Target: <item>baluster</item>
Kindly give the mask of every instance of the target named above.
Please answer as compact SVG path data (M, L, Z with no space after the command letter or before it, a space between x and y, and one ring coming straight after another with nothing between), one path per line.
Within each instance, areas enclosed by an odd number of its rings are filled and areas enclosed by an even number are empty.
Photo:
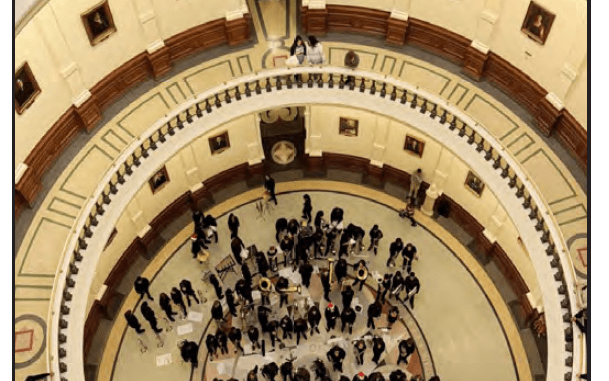
M475 133L473 130L469 137L467 141L468 144L470 145L474 143L475 141Z
M543 243L547 243L549 240L550 233L549 230L545 230L542 236L541 237L541 242Z
M434 104L432 109L430 113L430 118L434 120L437 115L437 104Z
M365 90L365 78L362 77L359 89L362 94Z
M444 111L443 109L443 114L441 116L439 121L441 125L445 124L445 123L447 119L447 115L448 113L446 109Z
M72 295L68 290L64 290L63 293L63 299L66 301L71 301L72 299Z
M136 167L140 165L141 163L139 159L135 153L134 151L131 156L132 156L133 162L133 163Z
M370 94L373 95L375 94L376 90L376 82L377 81L373 80L370 88Z
M199 103L197 103L196 106L196 114L198 118L201 118L203 116L203 112L201 108L200 107Z
M176 117L176 125L179 129L183 129L184 125L180 115L179 113ZM170 135L172 135L171 133Z
M339 89L343 89L345 85L344 75L342 73L340 76L339 85Z
M157 147L156 143L153 138L152 135L149 138L149 145L150 149L155 150L157 149Z
M458 136L461 137L465 136L466 125L465 127L464 123L460 129L459 128Z
M59 358L63 358L66 357L66 350L63 348L59 348L58 353ZM69 312L69 307L68 309L66 305L66 307L68 312Z
M515 187L517 183L517 177L516 175L513 177L511 177L509 182L508 185L511 189Z
M91 238L93 234L93 233L90 227L85 225L83 229L85 237L87 238Z
M187 123L192 123L193 119L189 109L188 107L186 110L186 119ZM178 124L178 127L181 128L184 126L180 127L180 124Z
M297 83L297 88L302 88L303 85L302 74L298 74L300 75L296 75L296 78L295 76Z
M250 84L251 83L247 82L245 84L245 91L246 97L250 97L251 95L251 90L249 86Z
M117 194L118 192L118 190L115 184L111 182L110 181L109 186L110 192L113 194Z
M386 89L386 83L383 83L383 85L381 89L380 94L381 98L385 98L387 92Z
M351 81L349 81L349 90L354 90L355 88L355 76L354 78L353 76Z
M79 237L78 240L78 244L80 249L82 250L86 250L88 246L88 245L85 240L81 237Z
M524 196L524 190L525 188L523 183L518 189L516 193L517 198L520 198Z
M64 344L62 343L66 343L67 339L67 337L63 334L59 334L58 337L58 342Z
M83 257L78 250L77 248L74 252L74 259L77 263L78 262L82 261Z
M60 362L59 365L60 373L64 373L67 372L67 364L63 363L65 362Z
M68 322L64 319L60 319L59 323L59 327L62 329L66 329L68 326ZM66 369L67 371L67 366Z
M255 90L256 94L261 94L261 87L259 79L256 80Z
M307 86L308 88L312 88L313 86L313 76L310 72L308 75Z
M477 152L481 152L484 148L484 138L481 138L480 142L477 145L476 150Z
M498 156L494 163L493 164L493 169L496 169L500 167L501 165L501 156Z
M78 274L79 270L77 266L73 263L70 263L69 266L69 273L74 275Z
M418 94L414 93L413 99L411 100L410 104L410 108L414 109L417 105L418 98Z
M454 114L453 117L451 121L449 126L449 130L451 130L451 131L455 129L456 129L456 122L457 118Z
M494 151L492 145L486 153L484 157L485 160L488 161L492 159L493 151Z
M334 84L333 75L331 72L329 75L328 86L329 88L333 88Z
M167 122L167 131L170 136L176 135L175 134L175 128L172 126L171 126L170 122ZM177 117L179 120L179 115Z
M323 81L322 74L319 74L319 77L317 79L318 88L323 88Z
M502 169L501 177L504 178L508 177L509 173L509 164L506 164L506 167Z
M546 249L546 254L551 255L555 252L555 247L554 243L550 243Z
M282 88L282 81L280 77L281 76L276 76L276 86L277 90L281 90Z
M532 208L529 214L529 218L532 220L538 218L538 207L536 206L533 208Z
M91 225L94 226L98 226L99 222L96 217L96 215L92 214L88 217L90 217L90 221L89 219Z
M530 194L527 198L526 196L524 203L521 205L526 209L528 209L531 205L531 197Z
M242 99L241 93L239 89L239 86L235 86L234 93L236 100L239 101Z
M271 92L272 90L271 84L270 82L270 78L268 77L266 78L266 82L265 86L266 92Z
M420 113L423 114L425 114L427 110L427 101L428 100L424 99L423 103L420 109Z
M215 94L215 101L214 101L216 108L221 108L222 106L220 99L218 94Z
M125 174L130 175L133 173L133 172L130 165L128 165L125 161L124 165L125 169Z
M205 107L206 111L208 114L212 112L211 103L210 105L209 99L206 99L205 102Z
M112 201L111 200L108 194L104 193L102 193L102 200L104 204L108 204Z
M166 142L165 134L163 133L161 129L160 128L158 132L159 136L159 142L162 143Z
M230 104L232 101L230 94L228 89L225 89L225 99L224 99L227 104Z
M288 89L291 89L292 87L292 81L291 76L292 75L288 74L286 80L286 85Z
M543 219L539 219L538 222L535 227L537 231L539 231L543 230L544 225L544 221Z
M142 157L144 158L148 158L149 156L148 152L147 152L148 150L142 145L140 146Z
M390 97L391 101L395 101L397 98L397 88L394 86Z
M406 104L407 100L407 91L408 90L404 89L400 101L401 104Z
M69 277L66 278L66 283L68 287L73 287L75 286L75 282L73 278Z

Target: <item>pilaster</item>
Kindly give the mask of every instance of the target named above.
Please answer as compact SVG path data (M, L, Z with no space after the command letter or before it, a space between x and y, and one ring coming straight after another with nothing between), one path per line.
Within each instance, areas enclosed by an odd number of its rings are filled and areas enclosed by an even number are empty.
M387 27L386 42L391 44L402 45L405 43L407 33L408 25L408 14L404 12L393 10L390 15L388 21Z
M539 102L538 112L536 116L536 121L539 128L544 135L549 136L552 134L554 128L561 116L564 106L561 100L553 93L549 93Z

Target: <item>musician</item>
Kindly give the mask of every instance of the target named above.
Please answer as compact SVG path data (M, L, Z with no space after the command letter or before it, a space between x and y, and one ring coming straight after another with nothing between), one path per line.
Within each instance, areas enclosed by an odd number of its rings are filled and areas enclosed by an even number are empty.
M260 251L255 254L255 260L257 264L258 270L258 271L263 277L267 277L267 272L269 269L269 265L267 260L266 257L263 252Z
M389 257L387 261L387 267L394 267L395 265L395 258L396 260L398 254L403 250L404 246L402 239L398 237L395 241L391 243L390 248L390 252Z
M348 257L353 250L353 248L356 242L354 238L351 230L345 229L342 234L340 238L340 245L339 249L338 258L340 259L343 255Z
M220 301L216 300L213 304L211 309L211 313L213 320L214 318L219 325L221 320L222 321L226 322L226 320L224 317L223 309L221 304Z
M356 314L354 310L350 307L345 307L342 312L341 315L341 320L342 324L341 329L342 333L347 325L349 328L349 333L352 334L352 329L356 319Z
M287 229L288 233L292 235L292 237L297 237L299 233L300 229L300 223L295 219L291 219L288 222L288 224Z
M407 375L400 369L398 369L390 373L389 380L392 381L407 381ZM428 381L432 381L431 379Z
M254 326L252 326L248 329L247 334L249 339L252 344L252 350L256 350L256 347L261 348L261 346L259 340L259 329Z
M346 259L342 258L337 261L337 262L334 267L334 273L339 284L342 284L343 279L347 276L348 269L348 265Z
M353 284L353 288L354 287L359 283L360 284L359 291L361 291L367 278L368 278L369 272L366 266L366 262L363 260L361 260L353 266L355 273L355 280Z
M206 345L209 355L210 362L211 361L213 361L213 356L217 356L218 342L216 336L211 333L207 335L206 340Z
M280 370L282 377L283 381L287 381L288 376L290 380L290 381L294 381L293 372L293 360L287 360L280 366Z
M282 241L282 236L286 234L287 232L287 228L288 224L287 219L283 218L280 218L276 220L275 226L276 230L276 234L275 237L278 244Z
M311 330L311 337L313 334L315 330L319 335L320 332L318 327L321 320L321 314L317 305L312 305L307 312L307 319L309 323Z
M380 359L381 354L385 351L386 346L384 340L380 337L374 337L373 340L373 346L372 348L373 352L373 356L372 360L377 366Z
M358 372L360 373L355 374L352 380L353 381L368 381L368 377L365 376L363 372Z
M250 372L249 371L246 377L246 381L258 381L257 376L258 368L257 364Z
M407 294L405 303L408 300L411 308L414 308L414 301L415 295L419 293L420 287L420 283L414 272L410 272L409 276L404 280L404 284Z
M304 202L302 213L302 218L307 220L310 223L312 219L311 213L312 211L312 206L310 197L307 193L303 196Z
M391 289L390 298L396 297L399 292L400 292L404 285L404 280L400 271L396 271L395 275L393 276Z
M399 310L397 306L393 306L389 309L388 314L388 318L389 327L393 327L392 326L399 318Z
M371 241L369 246L368 251L373 250L376 257L377 253L377 252L380 239L383 238L383 234L381 230L379 229L378 225L375 224L369 233Z
M296 370L295 375L296 381L310 381L310 375L309 371L305 368L304 367L300 367Z
M327 353L327 357L328 361L332 364L334 371L343 372L342 363L346 356L346 352L342 348L336 345L330 349Z
M235 287L235 291L242 299L247 300L250 304L254 303L253 299L251 286L243 279L241 279L236 283Z
M404 362L407 366L408 362L408 357L415 351L416 347L413 338L409 338L405 340L401 340L398 347L399 348L399 352L397 361L397 365L400 365L401 362Z
M288 335L291 340L292 338L292 333L294 329L293 322L289 315L287 314L281 319L279 324L282 329L283 333L283 340L287 339Z
M230 312L233 317L237 317L237 314L235 298L233 292L230 288L227 288L226 293L227 303Z
M276 206L277 205L277 201L275 191L275 180L269 175L265 175L265 180L263 185L266 192L268 192L270 196L269 201L274 201Z
M215 243L218 243L217 225L217 221L211 214L207 214L209 215L206 215L203 221L203 228L211 232L211 236L213 236L215 240ZM208 237L210 237L209 234Z
M314 226L316 229L316 231L318 231L322 230L322 224L323 226L325 221L323 217L324 216L324 212L320 210L320 211L317 212L314 221Z
M198 367L198 358L199 346L195 341L182 340L178 345L180 352L181 356L185 362L191 362L193 369Z
M338 230L342 230L342 225L343 217L344 213L342 209L338 207L334 207L331 212L330 221L331 221L331 225L338 228Z
M231 238L231 251L235 259L240 265L243 263L243 259L241 255L243 250L245 249L245 246L243 242L239 237L235 236Z
M357 364L361 366L362 365L364 364L364 355L366 348L365 340L361 339L355 342L354 348L354 352L356 359Z
M139 321L135 315L130 311L132 310L127 310L124 315L129 327L133 328L136 332L138 334L145 332L145 329L142 329Z
M411 270L412 263L414 259L418 259L417 250L415 246L411 243L408 243L402 251L403 262L402 269L402 270L406 270L409 273Z
M367 312L368 315L367 328L371 328L373 329L377 328L375 326L374 319L378 318L381 314L382 308L381 304L376 301L369 305Z
M275 286L276 291L279 293L280 297L280 307L281 309L285 301L286 306L288 303L288 293L284 291L289 287L289 283L287 278L281 276L276 283Z
M144 295L148 295L147 296L150 300L154 301L154 299L151 295L149 291L150 281L146 278L139 276L138 276L134 282L134 288L136 292L140 295L140 299L142 299Z
M278 372L278 367L276 363L275 362L271 362L264 365L261 370L262 375L269 381L274 381L276 376Z
M243 354L244 350L241 344L242 336L242 332L240 328L232 326L228 334L229 339L237 349L235 349L235 354L239 349Z
M296 333L297 337L297 345L299 345L300 337L302 335L306 341L307 338L306 333L308 329L307 319L300 317L294 320L294 332Z
M324 363L321 359L318 358L313 361L312 370L315 372L316 380L326 381L329 377L327 369ZM328 380L331 381L331 379Z
M381 372L379 372L377 371L370 374L368 378L368 381L385 381L385 379Z
M263 306L267 304L270 305L270 294L272 291L272 284L269 278L260 278L258 288L261 293L261 302Z
M221 353L224 354L228 354L228 344L227 346L228 340L227 335L222 330L218 329L216 333L216 339L218 343L218 347L221 349Z
M327 229L326 234L327 240L327 244L324 256L327 256L330 251L335 252L334 249L336 237L338 236L339 232L336 226L332 226Z
M329 277L329 274L325 272L321 272L320 274L320 278L324 293L324 299L329 302L331 301L329 295L331 288Z
M280 244L280 249L283 251L284 255L284 265L288 265L288 258L292 258L292 252L294 248L294 239L288 234L286 234L283 238Z
M267 332L268 324L268 318L271 312L272 312L270 308L266 307L263 305L259 306L258 305L257 316L263 333Z
M326 330L328 333L330 329L334 329L336 324L336 319L340 317L340 313L336 305L329 303L324 313L326 321Z
M201 233L199 232L200 233L196 233L191 236L191 255L192 253L194 259L198 258L198 254L200 253L202 249L208 249L208 248L205 244L204 240L199 239L199 237Z
M190 308L191 304L190 297L193 297L197 304L200 304L200 302L196 295L196 294L192 286L191 282L186 279L183 279L179 284L181 292L186 295L188 305ZM213 278L214 277L216 276L212 274ZM220 289L220 295L221 293L221 287ZM210 283L211 281L211 276L210 278ZM217 288L216 291L217 293Z
M171 301L169 297L166 293L161 293L159 303L161 307L166 314L169 320L173 322L176 320L172 316L178 314L172 310Z
M350 285L347 285L341 292L342 299L343 305L343 309L345 309L350 308L354 295L354 291Z
M187 310L185 304L183 300L182 293L175 287L173 287L170 293L171 298L174 304L181 307L183 311L184 316L185 318L187 314Z
M251 288L252 284L253 277L249 268L248 264L246 262L243 262L242 266L241 264L241 270L243 278Z
M359 254L362 250L363 246L363 239L365 235L365 230L358 226L351 224L350 223L353 239L355 240L354 251Z
M313 271L313 267L310 263L306 262L302 264L301 264L299 268L299 272L301 276L302 281L302 285L303 285L308 288L310 284L311 275Z
M240 222L237 216L232 213L230 213L228 220L228 225L229 229L231 232L231 239L237 237L238 237L238 231L240 226Z
M276 272L278 271L278 253L277 249L273 246L271 246L267 252L267 256L270 268L271 271Z
M271 339L272 345L274 349L275 347L275 341L281 341L278 336L277 333L277 329L279 328L279 324L276 320L272 320L268 323L267 328L267 332L268 332Z

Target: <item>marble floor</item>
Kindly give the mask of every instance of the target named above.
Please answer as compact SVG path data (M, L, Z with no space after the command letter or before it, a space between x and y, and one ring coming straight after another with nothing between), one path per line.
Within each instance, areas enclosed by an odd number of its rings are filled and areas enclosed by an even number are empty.
M123 330L121 341L110 341L103 358L113 358L112 372L100 372L97 379L120 381L133 379L160 380L211 380L215 377L225 379L232 376L240 380L255 366L274 361L279 364L292 352L298 367L318 357L324 358L330 344L336 341L344 345L347 353L344 374L350 378L359 370L369 374L374 368L371 349L366 352L364 367L355 366L349 340L371 333L384 337L387 347L383 365L378 370L387 375L396 367L397 341L412 336L420 350L403 369L410 374L419 374L423 369L426 380L434 372L446 379L491 380L505 381L518 380L511 349L501 324L483 289L453 251L422 226L412 227L398 216L394 209L368 199L337 192L308 192L312 199L313 213L321 209L328 215L333 207L338 205L345 210L345 222L352 222L368 231L373 224L377 223L385 235L380 244L378 257L364 252L362 258L366 260L372 273L398 270L386 267L389 244L397 237L416 246L420 255L413 268L421 282L421 289L412 312L400 305L402 321L388 331L379 328L387 324L385 314L377 321L377 329L370 332L366 329L365 312L359 315L352 335L343 335L338 330L325 333L325 318L321 324L321 335L316 335L298 346L291 340L286 341L284 349L269 350L264 357L247 346L243 355L234 354L229 343L229 354L208 363L204 340L207 332L216 332L216 323L210 320L210 304L216 298L213 289L202 277L230 252L227 212L218 218L220 243L210 246L211 258L208 268L201 267L190 255L190 243L185 240L150 277L152 294L156 300L151 304L164 330L157 338L139 312L139 302L131 303L135 298L127 299L122 309L133 308L147 332L139 336L131 329ZM280 217L300 219L303 191L278 195L279 204L266 216L260 216L253 202L231 209L241 220L240 235L247 246L255 244L259 250L267 250L274 242L274 221ZM178 319L171 325L163 319L165 315L156 302L160 292L167 292L185 278L189 279L207 302L190 308L187 320ZM182 363L177 343L185 338L202 344L199 354L200 365L193 373L190 364ZM314 276L311 287L294 296L297 301L321 302L320 309L325 307L318 278ZM373 300L373 289L367 287L355 297L364 308ZM225 285L232 288L238 276L230 273L224 279ZM341 307L339 292L335 285L330 297ZM327 267L327 261L315 261L316 267ZM285 305L276 317L281 318L287 311ZM242 322L236 317L231 323L239 326ZM360 258L350 257L349 262L353 263ZM369 285L376 286L370 278Z

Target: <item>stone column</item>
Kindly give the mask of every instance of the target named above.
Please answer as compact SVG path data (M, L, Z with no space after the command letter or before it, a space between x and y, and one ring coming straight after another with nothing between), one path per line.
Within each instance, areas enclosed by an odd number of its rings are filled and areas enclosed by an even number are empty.
M152 69L153 78L157 79L167 73L171 68L169 49L165 45L160 34L156 16L151 0L132 0L144 33L144 38L147 44L146 52L148 60Z

